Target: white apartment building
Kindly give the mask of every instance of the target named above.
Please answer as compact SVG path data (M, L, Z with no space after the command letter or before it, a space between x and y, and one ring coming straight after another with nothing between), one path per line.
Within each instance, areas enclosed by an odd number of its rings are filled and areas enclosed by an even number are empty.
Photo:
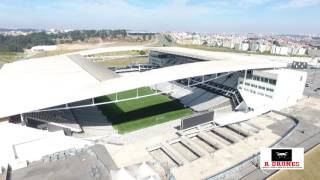
M221 46L228 48L232 48L231 45L231 40L229 40L225 39L224 41L223 39L223 45Z
M320 57L320 49L310 48L308 50L308 55L315 57Z
M261 52L262 53L267 51L267 45L263 44L259 44L259 52Z
M296 47L292 49L292 55L301 55L299 56L305 55L307 50L305 49L307 48L300 47Z
M271 49L271 54L284 55L290 55L292 52L292 48L288 47L280 46L273 45Z
M249 49L249 43L241 43L240 46L240 50L244 51L248 51Z
M250 51L258 51L259 49L259 44L256 42L252 42L254 43L250 43Z

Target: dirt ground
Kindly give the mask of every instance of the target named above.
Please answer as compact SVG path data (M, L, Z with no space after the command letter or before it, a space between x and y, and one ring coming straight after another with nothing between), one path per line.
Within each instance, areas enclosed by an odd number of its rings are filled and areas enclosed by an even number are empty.
M277 173L270 178L268 179L271 180L282 180L286 179L295 180L313 180L320 179L320 170L319 172L320 166L320 145L318 145L305 154L304 170L282 170Z

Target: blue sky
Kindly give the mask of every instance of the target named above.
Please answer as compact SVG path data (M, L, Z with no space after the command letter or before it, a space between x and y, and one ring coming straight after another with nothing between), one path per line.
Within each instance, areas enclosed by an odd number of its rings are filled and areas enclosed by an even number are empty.
M80 29L91 29L95 28L114 29L120 28L140 30L161 31L222 32L251 32L274 33L320 33L320 0L0 0L0 27L5 28L38 28L45 29L49 28Z

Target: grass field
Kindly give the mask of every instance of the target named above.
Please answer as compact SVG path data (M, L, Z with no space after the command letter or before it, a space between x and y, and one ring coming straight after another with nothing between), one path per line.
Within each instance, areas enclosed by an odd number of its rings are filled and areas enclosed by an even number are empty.
M17 60L23 58L23 53L7 52L0 52L0 64L2 64L12 62Z
M60 55L64 54L71 53L79 51L81 51L81 49L74 50L64 49L65 50L60 50L48 51L38 52L31 56L30 58L38 58L52 56Z
M137 99L116 103L104 105L99 107L112 123L115 128L120 132L118 133L124 133L133 131L147 127L166 122L173 120L192 114L191 109L186 108L181 104L175 100L171 100L168 96L162 95L153 96ZM136 96L136 90L131 90L124 92L118 93L118 99L122 99L134 97ZM102 102L109 101L117 99L116 98L115 94L110 95L96 98L96 102ZM139 95L145 95L154 93L154 91L149 88L144 87L139 89Z
M281 170L269 178L269 180L283 180L287 179L294 180L316 180L320 179L320 145L318 145L311 150L305 154L304 166L304 170Z

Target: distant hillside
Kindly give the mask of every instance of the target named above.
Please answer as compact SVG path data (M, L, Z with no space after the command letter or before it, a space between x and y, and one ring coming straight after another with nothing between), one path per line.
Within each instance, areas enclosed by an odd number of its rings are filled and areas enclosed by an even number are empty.
M0 28L0 32L16 31L27 32L33 32L44 31L42 30L32 29L28 28L14 29L4 28Z
M63 32L54 34L50 34L45 32L36 32L26 35L10 36L0 35L0 51L5 52L23 52L25 48L26 50L34 46L41 45L52 45L60 43L71 43L77 41L83 41L87 40L91 38L98 38L110 40L118 39L122 39L126 38L127 34L126 30L73 30L75 31ZM8 29L0 29L4 31L8 31Z

